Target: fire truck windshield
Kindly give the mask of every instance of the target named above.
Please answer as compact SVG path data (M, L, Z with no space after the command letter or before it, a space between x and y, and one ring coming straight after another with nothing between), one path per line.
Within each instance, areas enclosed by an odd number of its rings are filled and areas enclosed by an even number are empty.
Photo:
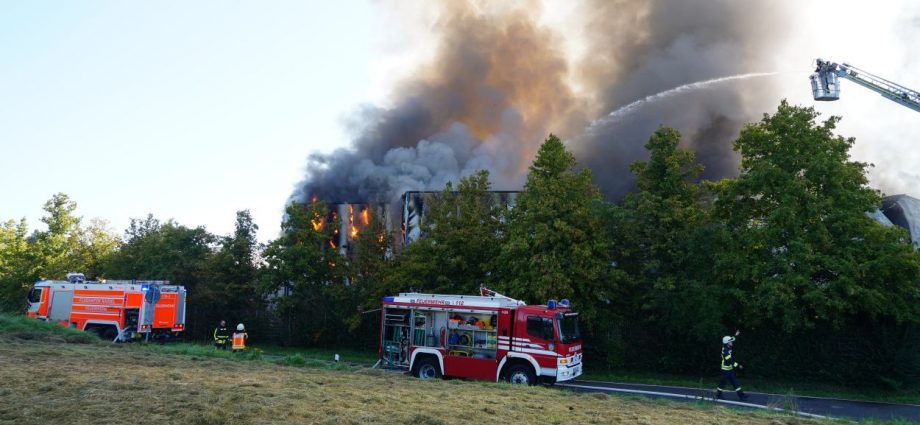
M41 299L42 288L33 288L30 292L28 296L28 302L31 303L36 303L40 301Z
M561 343L565 344L569 344L580 340L580 331L578 321L578 313L566 313L564 314L560 313L556 315Z

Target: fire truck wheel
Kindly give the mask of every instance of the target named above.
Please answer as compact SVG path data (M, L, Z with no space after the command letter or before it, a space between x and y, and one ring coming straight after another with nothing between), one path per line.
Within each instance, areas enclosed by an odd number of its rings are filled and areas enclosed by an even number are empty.
M437 379L441 377L441 374L437 360L429 356L425 356L417 360L414 370L414 376L422 380Z
M111 327L107 327L102 333L102 339L109 342L113 341L118 334L115 328Z
M536 382L536 378L531 367L521 364L510 365L505 376L508 382L514 385L534 385Z

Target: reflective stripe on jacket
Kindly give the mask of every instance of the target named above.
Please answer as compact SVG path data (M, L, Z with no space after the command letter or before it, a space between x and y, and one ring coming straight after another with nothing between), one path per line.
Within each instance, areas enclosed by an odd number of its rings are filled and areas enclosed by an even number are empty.
M225 327L220 327L220 326L214 329L214 340L217 341L222 342L230 338L230 334L227 328Z
M237 332L233 334L232 345L232 350L241 350L245 349L245 342L248 336L246 333Z
M732 353L732 349L725 345L722 350L721 359L721 369L724 371L730 371L736 368L739 365L734 360Z

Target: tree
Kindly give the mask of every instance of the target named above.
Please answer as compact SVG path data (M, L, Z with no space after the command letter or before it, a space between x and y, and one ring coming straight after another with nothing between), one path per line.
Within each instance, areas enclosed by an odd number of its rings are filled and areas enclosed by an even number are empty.
M37 280L38 274L27 238L28 231L27 220L23 219L18 222L11 220L0 223L0 311L19 312L25 305L26 297L31 283Z
M95 218L90 221L89 226L81 231L78 251L77 254L81 266L76 270L84 272L88 278L95 278L103 276L103 271L116 253L121 243L120 238L111 229L107 220Z
M265 251L265 266L263 270L263 289L273 300L277 312L286 325L286 343L344 342L347 336L339 331L344 327L342 318L347 312L339 311L330 301L331 287L345 284L344 264L334 243L336 232L338 228L338 219L328 220L324 202L315 202L306 206L293 203L286 208L286 214L281 226L282 234L277 240L270 242Z
M590 323L596 313L596 306L612 298L612 284L603 280L609 276L607 241L600 230L600 217L589 207L601 200L598 189L593 185L589 169L576 170L576 161L556 136L550 135L539 149L535 162L530 168L525 186L509 216L507 236L503 243L498 262L501 268L501 286L507 290L509 295L531 301L538 300L569 298L582 314L585 322Z
M671 128L661 127L654 132L645 146L649 153L649 160L632 163L631 168L636 177L636 191L626 196L622 205L605 205L605 232L611 243L611 260L627 277L620 286L619 296L609 306L604 337L613 340L604 352L617 354L608 360L612 365L662 369L683 370L705 361L709 353L692 349L723 330L722 318L727 311L721 289L709 276L711 248L717 226L712 223L704 207L703 194L698 178L703 167L695 161L694 153L679 148L680 134ZM667 340L672 348L663 352L659 350L661 340Z
M200 286L197 298L205 313L204 322L217 324L219 320L228 320L232 323L245 322L247 329L264 336L266 328L263 318L263 295L259 288L257 277L260 248L257 238L257 227L248 209L237 212L234 232L230 235L218 238L218 249L209 259L207 269L207 277Z
M500 251L500 238L503 231L504 208L489 197L490 184L488 171L481 170L474 174L461 179L455 192L452 183L447 183L443 191L429 200L426 214L422 223L422 238L407 246L389 278L397 282L393 290L408 289L447 293L475 293L480 285L487 283L493 278L494 262Z
M855 140L832 134L840 118L832 117L820 124L816 123L817 113L811 108L791 106L783 100L776 113L744 127L733 148L741 154L740 177L713 186L718 192L716 211L731 236L716 257L714 275L720 278L734 297L739 313L750 323L775 323L788 331L811 328L817 323L831 323L838 327L849 321L887 317L900 321L918 321L920 287L920 261L907 242L903 230L884 228L865 214L880 207L879 193L867 186L866 164L849 160L849 151Z
M57 193L48 200L43 207L47 214L40 220L47 225L47 230L35 234L35 240L36 258L40 265L40 275L45 278L52 279L63 279L68 272L77 272L82 270L83 266L82 259L80 254L83 231L80 225L82 219L74 215L77 204L64 193Z

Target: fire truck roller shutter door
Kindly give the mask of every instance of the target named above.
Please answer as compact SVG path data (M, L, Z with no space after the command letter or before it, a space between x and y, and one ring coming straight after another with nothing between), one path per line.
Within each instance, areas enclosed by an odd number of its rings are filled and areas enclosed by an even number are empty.
M69 321L73 297L73 289L63 290L63 289L52 292L50 307L48 315L50 321Z

